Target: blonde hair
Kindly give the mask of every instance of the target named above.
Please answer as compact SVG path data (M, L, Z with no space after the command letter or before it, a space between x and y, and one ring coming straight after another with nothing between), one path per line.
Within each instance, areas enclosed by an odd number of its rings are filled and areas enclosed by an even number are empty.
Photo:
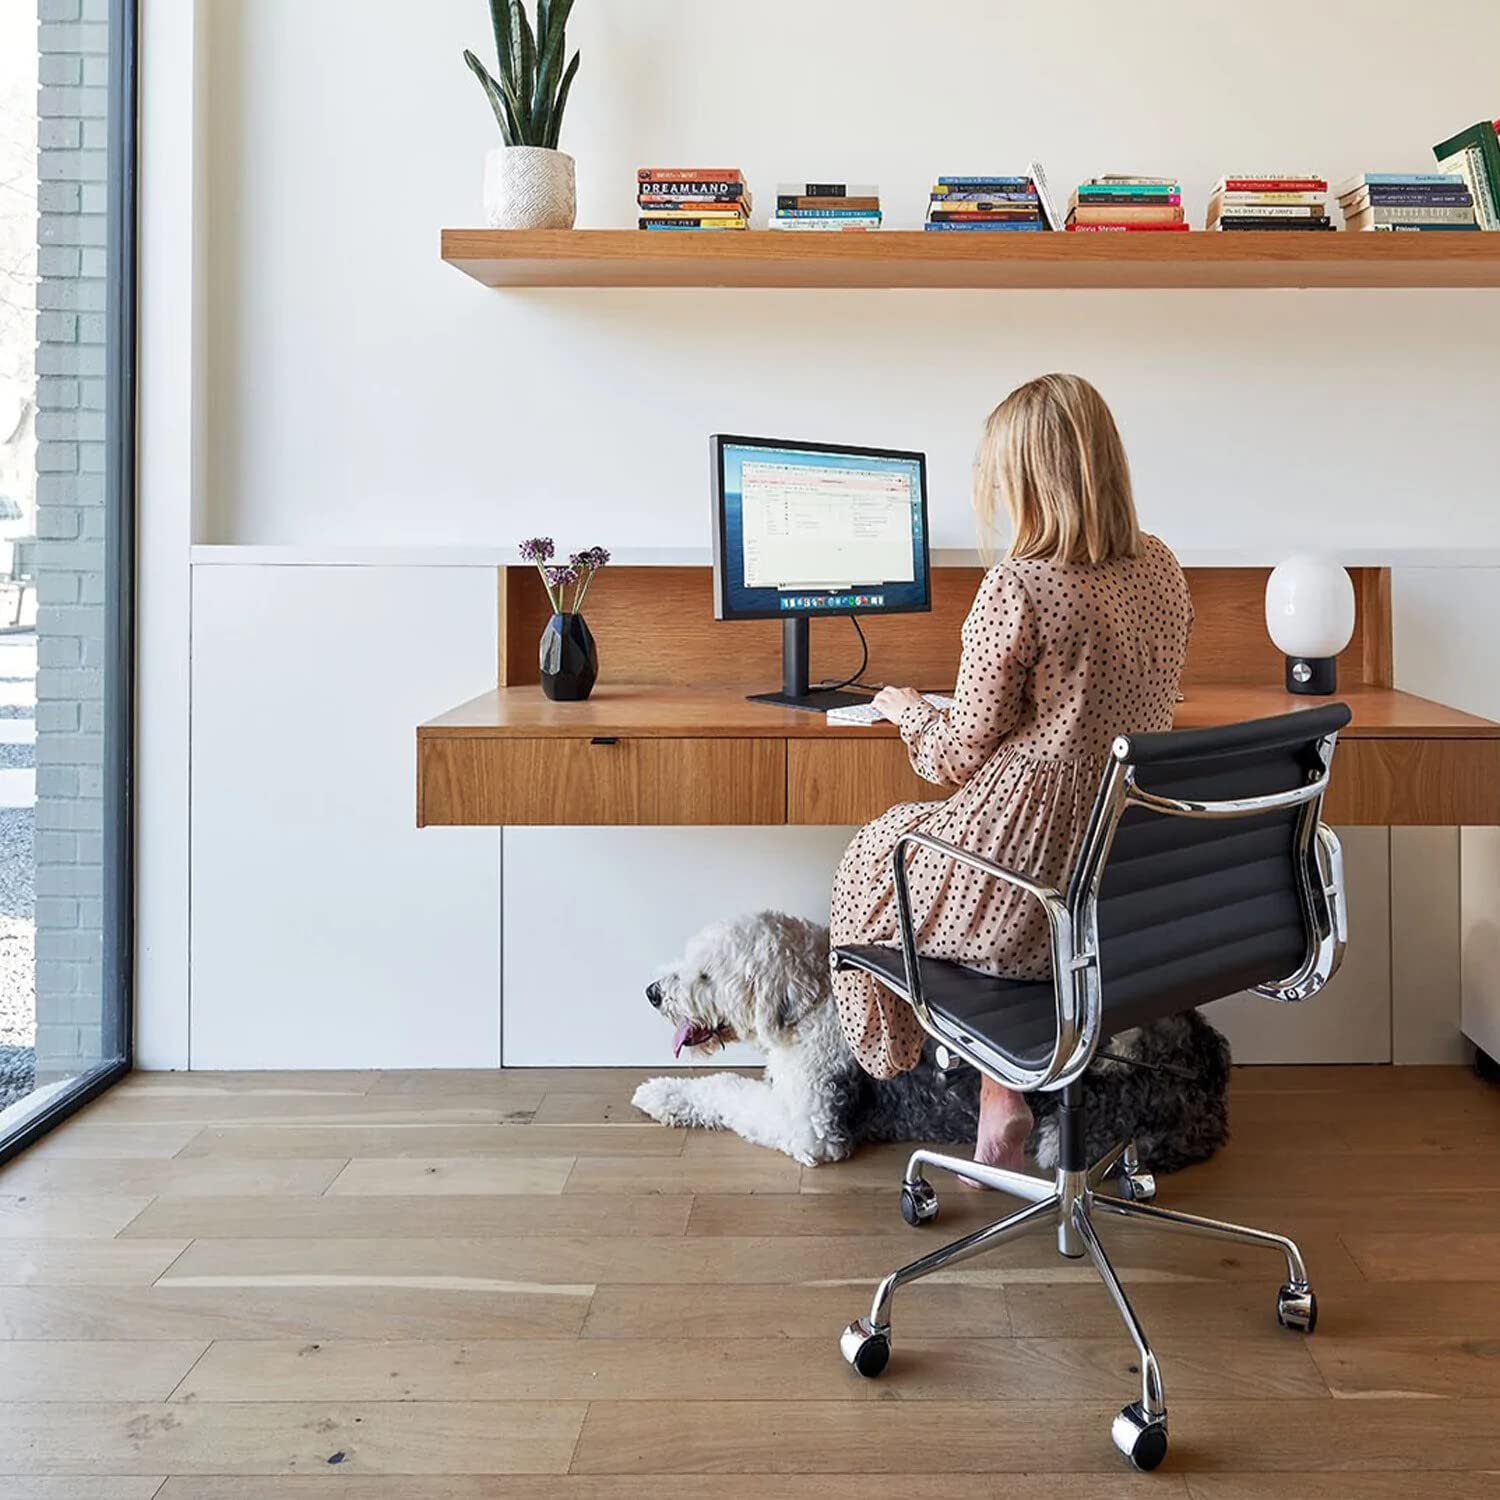
M1101 394L1083 377L1049 373L1017 389L990 414L983 431L975 472L974 508L983 533L992 534L1001 495L1013 522L1013 539L1007 556L1014 559L1042 559L1068 564L1095 564L1139 554L1141 539L1127 458L1113 417Z

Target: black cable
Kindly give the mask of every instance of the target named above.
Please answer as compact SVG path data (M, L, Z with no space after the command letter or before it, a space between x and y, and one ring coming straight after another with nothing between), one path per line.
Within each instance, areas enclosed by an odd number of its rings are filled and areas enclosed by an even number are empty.
M833 682L826 679L816 685L816 691L838 691L851 686L873 692L878 690L861 680L869 664L869 645L856 614L850 614L848 618L853 625L861 643L862 659L859 667L853 675L841 681Z

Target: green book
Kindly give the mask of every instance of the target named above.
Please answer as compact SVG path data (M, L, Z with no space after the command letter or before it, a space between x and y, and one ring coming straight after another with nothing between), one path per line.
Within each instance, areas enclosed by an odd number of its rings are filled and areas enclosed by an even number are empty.
M1500 230L1500 136L1493 121L1485 120L1434 147L1434 155L1444 168L1462 172L1468 178L1475 201L1476 215L1484 229Z

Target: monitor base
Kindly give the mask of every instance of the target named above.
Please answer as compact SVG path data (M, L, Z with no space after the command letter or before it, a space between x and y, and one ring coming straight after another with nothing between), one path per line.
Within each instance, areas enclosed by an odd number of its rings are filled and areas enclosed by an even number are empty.
M775 705L801 711L824 713L836 708L867 705L871 700L870 694L838 691L819 691L813 690L801 695L782 692L748 696L748 701Z

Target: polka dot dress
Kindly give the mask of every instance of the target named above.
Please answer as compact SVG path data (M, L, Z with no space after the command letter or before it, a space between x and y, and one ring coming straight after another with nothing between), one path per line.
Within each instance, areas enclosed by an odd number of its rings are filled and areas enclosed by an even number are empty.
M958 789L945 801L898 805L859 832L844 855L832 891L831 932L833 944L897 944L898 934L891 861L896 839L908 831L924 831L1060 889L1072 864L1115 736L1171 729L1192 619L1190 593L1174 555L1158 538L1145 536L1138 557L1079 567L1032 560L1004 562L986 574L966 623L954 705L942 713L925 704L908 709L899 726L915 771L929 782ZM1050 970L1046 921L1039 904L1025 895L919 849L909 858L911 904L921 952L1015 979L1046 979ZM916 1065L924 1035L911 1009L865 974L845 971L833 978L842 1027L862 1067L875 1077L890 1077Z

